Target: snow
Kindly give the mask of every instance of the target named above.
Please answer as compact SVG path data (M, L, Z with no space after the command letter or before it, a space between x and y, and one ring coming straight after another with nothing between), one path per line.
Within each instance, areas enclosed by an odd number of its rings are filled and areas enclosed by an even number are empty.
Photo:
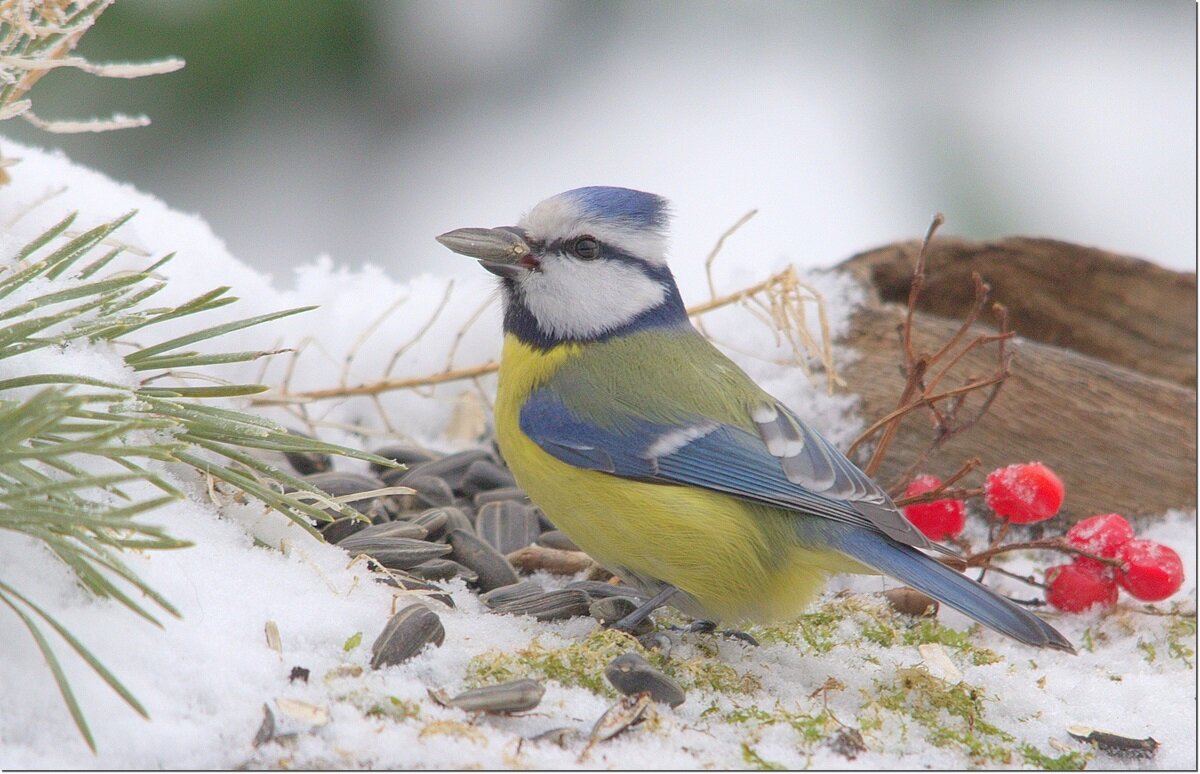
M771 640L756 648L718 637L682 636L673 654L714 671L726 665L750 681L748 694L690 688L685 704L587 751L579 740L560 746L520 740L556 727L571 726L585 735L614 699L549 680L538 710L519 717L472 717L429 701L426 689L462 690L473 658L515 654L534 643L551 650L577 644L596 628L589 618L549 624L488 613L459 580L448 584L457 609L432 604L447 630L445 643L400 666L370 670L370 645L394 609L405 604L339 549L320 543L282 518L247 504L216 502L182 469L162 471L191 496L147 516L193 547L128 555L131 567L180 610L180 619L162 615L160 629L111 601L91 599L41 544L7 533L0 540L2 576L54 615L116 673L150 713L146 721L133 712L60 642L54 643L99 745L93 756L77 733L33 641L15 615L0 611L0 681L6 700L0 708L0 768L229 768L237 766L317 768L742 768L753 758L789 767L958 768L976 765L958 746L934 747L924 727L866 701L925 659L914 645L881 645L861 635L865 612L849 616L836 628L837 646L827 651ZM242 301L208 315L208 324L317 302L321 309L217 342L228 349L296 347L270 362L224 367L221 375L304 390L371 381L387 374L394 352L432 318L452 279L451 301L389 371L392 377L416 376L444 369L455 336L493 293L491 279L469 262L447 256L446 273L397 279L378 266L348 271L326 256L296 265L292 287L281 289L234 257L202 221L57 156L8 144L5 152L23 159L0 194L0 250L6 256L74 209L81 230L136 208L139 214L115 235L133 247L111 269L136 268L173 249L179 254L160 271L170 282L161 301L178 303L218 284L230 284ZM1153 762L1133 762L1098 754L1091 767L1196 767L1195 634L1181 635L1193 654L1188 662L1168 653L1173 617L1147 614L1126 598L1114 614L1048 615L1080 649L1079 655L1033 651L985 631L970 640L1002 657L984 665L951 651L953 666L982 694L986 721L1051 756L1083 748L1066 737L1065 726L1079 723L1131 737L1154 736L1162 745ZM326 440L372 446L384 435L384 415L396 433L447 448L466 442L440 437L464 385L449 386L308 405L307 418ZM812 379L745 352L786 353L767 326L746 323L746 312L728 308L706 319L706 326L757 379L843 448L861 424L853 415L853 395L826 396L819 373ZM815 715L825 707L842 722L857 727L876 713L882 722L862 732L868 749L851 762L824 744L804 745L791 723L732 722L729 714L752 707ZM129 383L117 353L98 346L76 346L0 360L0 378L36 370L81 373ZM1173 512L1138 534L1178 550L1185 565L1185 587L1157 610L1174 603L1194 615L1196 602L1195 513ZM473 365L497 356L499 316L494 300L456 345L453 366ZM857 292L845 277L814 272L804 277L824 295L835 331L845 324ZM876 591L886 586L879 578L837 578L823 602L837 605L836 590ZM265 704L273 709L279 733L297 736L253 747ZM371 708L401 711L408 702L420 707L415 717L388 717ZM264 631L269 621L280 631L281 653L269 648ZM967 618L943 609L941 622L965 630ZM1018 573L1039 566L1033 557L1018 557L1009 567ZM702 266L676 266L698 288ZM273 417L301 424L278 407L264 407ZM296 666L309 669L308 681L288 679ZM152 334L165 340L196 321ZM533 202L513 202L514 216Z

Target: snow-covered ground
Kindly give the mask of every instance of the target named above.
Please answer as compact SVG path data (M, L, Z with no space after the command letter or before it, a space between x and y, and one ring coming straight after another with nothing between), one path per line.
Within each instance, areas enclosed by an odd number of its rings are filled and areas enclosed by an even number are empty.
M1183 555L1187 576L1183 590L1157 608L1190 610L1191 618L1148 614L1125 598L1115 613L1053 616L1053 623L1081 648L1078 656L1030 650L987 631L941 649L954 666L885 633L901 626L880 606L833 596L835 589L873 591L885 587L879 578L836 579L822 604L825 646L793 629L760 630L761 648L699 634L680 637L672 655L692 677L686 703L676 709L658 708L653 720L584 752L588 730L614 700L564 680L547 682L542 705L524 717L474 717L428 700L429 687L457 692L486 664L499 660L532 669L540 653L572 654L603 646L591 618L552 624L488 613L459 580L449 584L457 609L435 606L446 630L446 643L400 666L371 671L370 646L396 604L393 594L340 549L320 543L279 517L249 505L214 506L183 470L165 471L196 496L162 508L149 517L194 547L129 556L129 565L182 612L156 628L114 602L91 599L44 547L18 535L0 534L0 575L58 618L116 673L149 710L149 721L136 715L59 642L55 644L98 743L94 756L79 737L33 641L16 615L0 610L0 690L0 768L228 768L238 766L420 768L730 768L765 766L871 769L1035 765L1034 752L1052 758L1086 748L1067 737L1066 726L1078 723L1130 737L1153 736L1162 745L1153 761L1127 761L1098 755L1091 767L1196 767L1196 530L1194 513L1172 513L1142 535L1169 544ZM329 258L298 260L293 287L279 288L232 256L203 222L56 156L6 143L6 155L22 158L0 193L0 253L6 261L22 245L74 209L84 229L135 208L140 212L116 237L151 256L179 252L161 271L170 281L160 301L178 303L218 285L232 285L241 302L209 314L212 322L315 303L322 308L218 342L225 349L296 347L300 353L225 369L223 376L303 390L372 381L386 374L394 352L427 325L453 279L449 303L389 372L398 378L446 369L456 335L492 294L491 278L448 252L445 274L397 279L382 266L347 272ZM308 405L308 419L325 440L372 446L384 437L383 414L397 433L447 449L462 443L441 436L465 384ZM827 397L819 381L743 352L777 353L770 330L737 309L709 319L709 329L758 380L843 446L859 427L851 396ZM494 301L458 341L453 366L482 363L498 354L498 315ZM75 348L35 360L63 372L114 374L120 356L103 349ZM833 327L844 324L855 294L843 277L810 273L829 304ZM865 749L851 759L821 740L835 736L839 723L861 730ZM253 746L265 704L271 708L284 740ZM565 725L582 733L564 746L522 740ZM0 378L28 372L34 359L0 360ZM675 270L699 286L703 266L677 262ZM269 647L264 631L270 621L280 630L281 653ZM140 267L150 260L129 252L112 269ZM943 610L941 622L964 631L968 620ZM281 410L264 408L272 417L301 426ZM1034 558L1017 558L1013 570L1034 568ZM308 680L289 679L294 666L309 670ZM353 426L371 429L368 441L349 432ZM779 234L780 250L792 244L791 235ZM513 216L534 203L513 202Z

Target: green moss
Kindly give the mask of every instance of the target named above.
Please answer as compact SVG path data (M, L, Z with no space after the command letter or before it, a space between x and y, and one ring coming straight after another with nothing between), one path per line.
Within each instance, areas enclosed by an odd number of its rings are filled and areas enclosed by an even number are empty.
M975 644L974 639L980 630L978 624L965 631L958 631L944 626L933 618L915 618L898 613L879 598L857 595L830 600L816 609L797 618L788 626L756 628L750 631L762 642L786 644L805 652L820 654L828 653L849 638L842 628L847 621L856 626L861 638L886 648L901 645L915 646L923 644L936 643L946 647L974 665L998 663L1002 658L992 650Z
M743 760L748 766L757 770L785 770L786 766L763 759L751 746L744 742L741 745Z
M1192 644L1196 641L1197 631L1197 621L1194 613L1190 615L1178 615L1174 617L1168 628L1167 635L1167 648L1169 656L1181 661L1190 668L1195 668L1195 650Z
M385 701L378 702L367 709L365 713L368 717L381 718L388 718L398 721L420 718L420 707L418 703L400 699L394 696L388 696Z
M948 648L967 659L976 666L997 663L1002 660L1000 656L990 649L975 644L972 639L981 630L977 624L965 631L958 631L944 626L935 619L921 619L904 628L903 643L909 645L936 643Z
M1024 761L1028 765L1042 770L1057 771L1083 770L1094 755L1084 752L1068 752L1055 757L1044 754L1031 744L1025 743L1019 746L1019 751Z
M937 747L953 747L961 749L976 763L1009 764L1014 756L1010 744L1015 738L984 719L984 699L979 690L964 682L953 684L937 679L920 668L899 669L891 682L876 681L876 695L867 707L867 711L874 710L878 725L882 725L882 712L888 712L910 718L924 728L929 742Z
M815 714L787 709L777 702L772 710L766 711L756 705L738 706L725 713L722 718L725 722L755 726L776 725L788 725L796 731L803 746L810 747L822 741L841 725L828 710L823 709Z
M638 652L653 665L678 682L684 690L697 689L722 693L745 694L758 690L762 686L752 674L740 672L707 651L712 645L700 638L696 647L703 654L687 659L664 659L660 652L646 649L628 635L608 629L597 629L584 638L556 648L547 647L537 638L527 647L511 652L489 652L474 657L467 667L466 682L471 687L493 684L521 678L553 680L565 686L580 687L605 696L617 696L604 675L604 668L615 658L629 651Z
M1143 657L1148 663L1153 664L1157 659L1157 651L1154 644L1145 640L1139 639L1137 645L1138 649L1142 651L1144 655Z

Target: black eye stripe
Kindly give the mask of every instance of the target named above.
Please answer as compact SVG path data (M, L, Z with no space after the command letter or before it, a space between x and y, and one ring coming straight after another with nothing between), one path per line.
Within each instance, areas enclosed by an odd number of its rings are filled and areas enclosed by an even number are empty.
M588 261L598 258L603 250L601 242L591 235L586 234L576 237L554 241L544 247L546 252L563 252L577 259Z

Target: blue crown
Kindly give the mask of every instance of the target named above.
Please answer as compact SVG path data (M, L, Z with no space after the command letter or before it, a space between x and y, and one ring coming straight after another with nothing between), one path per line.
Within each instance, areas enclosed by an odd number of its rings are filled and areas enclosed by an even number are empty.
M661 230L668 225L669 215L668 204L665 199L655 194L620 187L590 186L574 189L561 194L572 199L582 205L588 216L600 219L616 221L638 228Z

